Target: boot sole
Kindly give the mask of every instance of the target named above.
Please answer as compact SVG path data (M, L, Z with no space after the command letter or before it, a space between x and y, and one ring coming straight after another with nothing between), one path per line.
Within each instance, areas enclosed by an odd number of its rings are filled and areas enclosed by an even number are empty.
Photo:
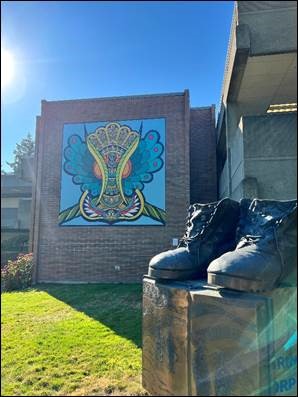
M274 285L266 283L262 281L250 280L237 277L233 276L229 276L221 275L214 273L208 273L207 283L210 284L221 286L225 288L242 291L251 292L262 292L273 289Z
M179 280L190 280L194 278L197 278L198 274L198 270L188 270L184 271L182 270L172 271L174 270L154 269L149 267L148 275L153 278L158 279Z

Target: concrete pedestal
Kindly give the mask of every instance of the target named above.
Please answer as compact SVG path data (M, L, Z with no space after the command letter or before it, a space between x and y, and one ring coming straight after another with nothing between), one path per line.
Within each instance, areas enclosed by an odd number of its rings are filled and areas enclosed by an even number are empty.
M296 288L280 288L266 294L255 294L232 291L209 286L202 282L160 282L145 276L143 283L143 386L150 394L162 396L170 395L179 396L234 396L261 395L297 395L296 374L297 353L295 340L296 322Z

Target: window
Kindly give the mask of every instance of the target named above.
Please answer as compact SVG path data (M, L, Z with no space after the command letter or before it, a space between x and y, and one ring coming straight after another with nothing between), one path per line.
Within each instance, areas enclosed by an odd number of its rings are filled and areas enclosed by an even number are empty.
M17 220L18 210L17 208L1 208L1 228L18 228L18 224Z

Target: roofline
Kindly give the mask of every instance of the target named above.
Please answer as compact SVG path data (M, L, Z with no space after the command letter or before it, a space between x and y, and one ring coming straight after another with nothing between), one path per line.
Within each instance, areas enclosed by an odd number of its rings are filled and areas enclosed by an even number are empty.
M190 90L186 89L182 92L162 93L154 94L150 94L130 95L117 96L107 97L87 98L77 99L54 100L50 100L50 101L44 99L40 101L43 103L70 102L95 101L102 100L111 100L128 99L132 99L136 98L136 99L145 97L149 97L170 96L183 96Z
M18 228L6 227L2 225L1 226L1 232L30 232L30 228L29 227L27 228Z
M212 105L206 106L194 107L190 107L190 110L198 110L211 109L216 107L216 105L214 104L210 104Z
M26 192L1 192L1 199L4 198L30 198L32 197L32 193L28 191Z

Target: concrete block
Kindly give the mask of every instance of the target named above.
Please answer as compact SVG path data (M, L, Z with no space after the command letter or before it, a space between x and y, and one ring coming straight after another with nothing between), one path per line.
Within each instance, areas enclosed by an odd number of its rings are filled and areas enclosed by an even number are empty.
M297 391L297 378L296 374L297 356L295 337L297 319L296 314L296 288L279 288L269 293L257 294L232 291L209 285L203 282L173 282L161 283L145 276L143 283L144 287L143 328L143 386L151 395L229 396L265 395L294 396Z

